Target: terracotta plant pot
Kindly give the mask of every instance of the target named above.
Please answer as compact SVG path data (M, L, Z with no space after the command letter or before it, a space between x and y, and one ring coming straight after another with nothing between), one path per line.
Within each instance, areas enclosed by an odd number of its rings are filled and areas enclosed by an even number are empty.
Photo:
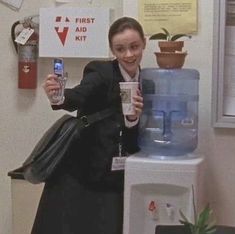
M169 52L182 51L182 49L184 45L184 41L159 41L158 44L159 47L161 52Z
M155 52L156 58L157 63L160 68L169 69L182 68L183 64L184 66L185 58L187 54L186 52L182 53L166 52Z

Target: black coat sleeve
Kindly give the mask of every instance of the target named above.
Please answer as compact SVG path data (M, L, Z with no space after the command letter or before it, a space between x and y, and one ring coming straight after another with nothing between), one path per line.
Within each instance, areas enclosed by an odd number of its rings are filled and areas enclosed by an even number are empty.
M65 89L65 99L63 104L58 106L54 105L52 107L54 110L59 109L63 109L69 111L73 111L82 109L88 110L85 112L92 112L92 107L96 106L98 109L102 109L102 105L105 105L104 101L106 100L105 95L107 96L108 89L110 81L104 74L106 68L102 67L102 61L93 61L88 63L84 69L83 73L83 77L79 85L78 85L73 88ZM98 110L93 110L96 111Z

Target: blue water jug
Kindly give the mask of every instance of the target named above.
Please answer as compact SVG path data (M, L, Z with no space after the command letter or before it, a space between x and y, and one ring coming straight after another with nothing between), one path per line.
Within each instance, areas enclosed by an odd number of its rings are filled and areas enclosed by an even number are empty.
M199 96L198 92L199 72L194 69L164 69L146 68L141 70L140 77L141 86L144 102L143 112L140 118L140 133L139 142L142 152L150 156L162 157L163 159L169 157L186 157L196 149L198 141L198 102Z

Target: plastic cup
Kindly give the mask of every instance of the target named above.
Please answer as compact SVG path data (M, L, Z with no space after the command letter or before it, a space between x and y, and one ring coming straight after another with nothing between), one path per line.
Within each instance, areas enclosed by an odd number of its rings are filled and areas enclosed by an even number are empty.
M121 94L122 106L122 110L124 115L134 115L135 113L135 111L133 103L133 96L135 96L137 95L137 91L139 86L139 82L119 82Z

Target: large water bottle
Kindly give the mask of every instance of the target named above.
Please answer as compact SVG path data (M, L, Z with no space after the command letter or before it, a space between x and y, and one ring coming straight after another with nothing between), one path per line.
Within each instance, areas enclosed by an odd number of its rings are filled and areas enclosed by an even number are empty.
M196 149L198 141L198 101L199 97L198 93L199 73L197 70L191 69L163 69L147 68L141 70L140 77L141 85L144 101L144 107L142 115L140 119L140 137L139 141L142 152L150 156L166 158L175 157L173 158L189 157L190 153Z

